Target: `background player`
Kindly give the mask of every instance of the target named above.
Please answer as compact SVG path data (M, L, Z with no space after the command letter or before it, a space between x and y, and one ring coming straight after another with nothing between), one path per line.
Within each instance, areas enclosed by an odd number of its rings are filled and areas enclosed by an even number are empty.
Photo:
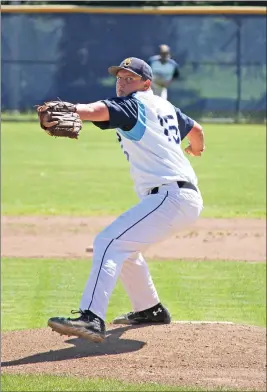
M133 311L114 320L115 323L137 324L150 323L170 323L171 319L169 312L161 303L146 262L141 254L152 244L162 240L196 221L204 205L197 184L197 178L190 163L183 153L180 142L187 136L190 143L185 152L195 156L200 156L204 150L204 138L201 126L167 101L153 94L151 89L152 71L149 65L142 60L135 58L127 58L118 66L109 67L109 72L117 78L116 89L117 97L89 104L76 104L76 111L82 120L89 120L102 129L117 129L117 136L122 150L130 165L130 170L140 202L117 218L114 222L96 236L93 246L93 265L80 303L79 318L54 317L48 320L48 326L62 334L79 336L94 341L102 341L105 336L105 318L109 300L119 276L133 306Z
M174 80L178 79L180 74L179 70L179 66L176 61L171 58L171 53L169 45L159 45L159 54L153 56L149 58L148 63L152 67L153 76L152 87L154 94L161 96L164 100L168 98L168 88Z

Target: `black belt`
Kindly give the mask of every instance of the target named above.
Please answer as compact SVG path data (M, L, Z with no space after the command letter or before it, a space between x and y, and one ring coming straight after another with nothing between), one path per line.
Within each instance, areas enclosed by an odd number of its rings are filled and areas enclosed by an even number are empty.
M197 193L197 190L196 185L195 187L192 183L185 181L177 181L177 184L179 188L183 188L192 189L196 191ZM159 187L156 187L151 190L150 194L157 194L159 190Z

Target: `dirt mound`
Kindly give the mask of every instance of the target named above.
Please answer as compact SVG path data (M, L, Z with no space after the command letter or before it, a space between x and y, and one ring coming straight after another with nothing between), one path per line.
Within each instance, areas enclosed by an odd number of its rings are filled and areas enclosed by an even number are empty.
M150 326L142 327L108 326L108 338L101 344L91 343L75 338L68 338L62 337L47 328L43 329L27 330L8 332L2 334L2 373L41 373L84 376L91 377L114 378L128 382L151 382L171 385L194 386L199 386L210 389L221 386L246 390L252 389L260 391L266 390L266 364L265 360L266 350L266 328L229 324L187 323L173 324L168 325Z
M146 257L161 259L167 258L174 259L223 260L266 261L266 222L262 219L200 219L195 225L186 230L180 232L175 236L161 243L154 245L145 253ZM2 217L2 256L13 257L52 257L87 258L86 247L92 244L95 236L100 230L113 221L116 217L52 217Z

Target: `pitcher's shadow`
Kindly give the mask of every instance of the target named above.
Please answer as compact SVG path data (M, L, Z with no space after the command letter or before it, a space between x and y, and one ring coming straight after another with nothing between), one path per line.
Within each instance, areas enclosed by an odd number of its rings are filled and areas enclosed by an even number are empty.
M120 336L129 329L133 329L145 327L144 325L142 326L129 326L121 327L107 331L107 336L103 343L95 343L79 338L72 338L64 341L73 345L72 347L60 349L54 351L52 350L38 354L31 355L20 359L2 362L0 366L5 367L29 364L67 360L71 359L107 355L113 355L137 351L141 349L146 343L143 341L128 339L120 339Z

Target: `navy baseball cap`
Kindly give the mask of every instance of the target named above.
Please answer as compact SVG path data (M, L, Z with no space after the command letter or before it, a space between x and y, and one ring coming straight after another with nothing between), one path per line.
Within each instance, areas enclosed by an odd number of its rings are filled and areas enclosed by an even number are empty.
M145 80L152 80L153 73L151 67L143 60L138 58L132 57L124 59L119 66L112 66L108 68L108 71L111 75L116 76L119 70L127 70L137 75L142 77Z

